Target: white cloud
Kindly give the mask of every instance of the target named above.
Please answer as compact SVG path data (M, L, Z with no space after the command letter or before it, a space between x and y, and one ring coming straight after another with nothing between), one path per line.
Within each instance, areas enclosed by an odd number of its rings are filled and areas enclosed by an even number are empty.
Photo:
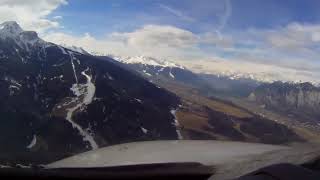
M163 47L182 48L186 48L194 46L198 42L198 37L191 32L186 30L181 29L171 26L149 25L147 25L142 28L130 33L115 33L111 34L111 38L115 39L124 40L126 41L128 45L135 46L139 46L145 48L149 48L150 46L157 47Z
M99 40L93 37L88 33L86 33L82 36L73 36L72 34L68 34L59 32L55 32L53 33L49 33L43 36L42 38L50 42L52 42L58 44L64 44L70 46L76 46L85 48L86 50L99 52L102 53L106 53L112 51L113 49L117 50L118 49L120 50L126 47L124 45L122 42L116 42L110 41L106 39L101 39Z
M69 34L59 33L51 33L44 36L43 38L48 41L54 42L58 44L65 44L83 47L89 51L93 51L103 53L110 53L120 55L144 55L156 57L180 59L178 58L192 58L202 56L204 55L198 47L201 44L210 42L204 39L202 35L198 35L186 30L171 26L147 25L132 32L121 33L117 32L111 34L101 39L97 39L88 34L80 37L76 37Z
M307 69L309 70L316 71L316 69L320 69L320 63L319 59L320 55L320 46L319 44L320 24L307 24L291 23L287 25L288 26L266 29L250 29L246 31L234 32L228 35L232 37L231 46L217 48L213 50L234 59L242 60L248 62L259 63L257 64L274 65L297 70ZM227 40L228 36L226 36Z
M195 61L183 62L185 61L178 61L178 63L182 63L187 67L195 72L199 73L216 74L252 78L267 82L278 81L300 82L298 81L306 82L311 82L319 84L320 72L316 71L312 71L300 69L299 70L276 65L274 64L262 64L248 61L245 59L226 59L216 57L212 59L203 59Z
M316 44L314 43L319 43L320 39L320 25L304 25L296 23L293 23L283 28L281 28L276 31L274 31L268 32L267 37L268 42L273 46L279 48L298 49L303 48L307 48L312 46Z
M63 17L61 16L54 16L53 19L58 20L63 19Z
M204 44L218 46L222 48L229 48L233 46L234 44L233 38L230 36L225 35L223 36L218 32L214 33L209 32L205 33L204 33L199 36L202 44L203 42Z
M17 21L24 29L29 30L35 30L41 33L50 28L55 28L59 27L59 22L55 20L49 20L47 17L51 12L61 5L67 4L67 0L37 0L39 1L31 0L0 0L0 22L7 21Z

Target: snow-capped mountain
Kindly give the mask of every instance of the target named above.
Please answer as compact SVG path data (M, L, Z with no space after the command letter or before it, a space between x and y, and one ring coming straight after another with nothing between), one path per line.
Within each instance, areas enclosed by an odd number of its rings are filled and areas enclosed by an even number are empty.
M125 56L127 57L119 56L110 55L108 56L120 62L127 64L139 64L146 65L163 67L176 68L185 69L183 66L179 65L164 59L159 59L151 57L143 56L133 56L135 57Z
M22 30L16 22L6 22L0 25L0 115L1 119L0 134L0 143L6 145L0 147L0 162L23 163L41 163L50 162L74 154L108 145L133 141L159 139L177 139L178 137L173 110L179 106L179 98L167 91L158 87L137 75L113 63L107 62L90 55L83 54L55 44L44 41L38 37L36 32Z
M208 94L212 90L210 86L201 78L196 74L184 67L175 63L171 62L167 60L150 57L143 56L125 57L110 55L105 56L99 56L101 59L106 58L106 60L110 58L115 60L125 66L125 67L138 73L147 79L151 82L156 84L161 87L166 87L166 84L170 83L171 84L176 84L177 86L184 85L191 86L196 88L204 94Z
M140 74L154 83L160 85L162 85L168 82L181 84L187 85L196 88L205 95L229 95L242 96L247 97L255 88L261 84L266 82L267 79L261 79L251 74L225 72L208 73L208 74L199 73L195 73L187 68L183 66L171 62L167 60L154 58L153 57L139 56L130 57L126 56L125 57L108 54L103 55L101 54L97 54L101 57L108 57L113 59L123 64L129 68L140 73Z
M48 43L39 38L36 32L30 31L23 31L19 25L15 22L13 21L9 21L1 24L0 25L0 39L7 42L11 41L18 47L13 50L17 51L20 49L27 50L25 51L30 51L32 47L44 47L44 48L51 45L51 43Z
M320 74L314 71L308 71L302 72L295 69L278 66L274 66L266 64L258 64L250 63L242 62L244 63L235 62L231 60L214 60L208 61L200 60L186 63L185 66L193 71L193 72L201 74L215 75L221 77L226 77L232 80L243 79L248 79L256 81L263 83L270 83L278 81L298 83L303 82L309 82L315 85L319 85L320 82L318 78Z
M279 72L258 72L260 73L252 72L245 72L227 71L218 71L214 72L206 72L202 74L210 75L214 75L218 77L227 78L231 80L243 80L243 79L255 81L261 83L271 83L279 81L284 82L300 83L302 81L298 79L291 79L286 77L282 77L285 76ZM318 83L314 81L309 81L312 83L316 85Z
M109 55L107 56L122 63L126 64L130 66L135 70L136 70L140 72L144 75L148 76L161 75L174 79L176 78L177 70L184 70L186 69L182 66L178 65L167 60L154 58L152 57L141 56L127 57L129 56L124 57L120 56Z
M102 57L109 57L118 61L119 62L130 65L140 65L146 67L161 67L156 74L157 75L162 71L162 67L165 68L177 68L189 71L197 75L205 76L207 77L211 76L217 78L225 79L229 81L247 81L247 80L259 83L271 83L279 81L284 82L298 83L305 82L309 82L316 86L320 86L320 82L305 76L301 76L295 71L284 69L279 68L270 70L270 67L266 66L266 71L255 70L253 66L250 71L247 66L248 71L243 71L243 69L236 67L231 62L227 62L213 61L208 64L210 70L206 70L202 68L198 69L197 67L202 65L200 60L199 63L191 62L195 64L190 64L186 63L184 67L178 63L174 63L168 60L158 58L143 56L121 56L110 54L105 53L91 52L92 55ZM144 74L148 76L153 75L147 70L142 70ZM169 71L168 75L172 78L174 78L174 74Z

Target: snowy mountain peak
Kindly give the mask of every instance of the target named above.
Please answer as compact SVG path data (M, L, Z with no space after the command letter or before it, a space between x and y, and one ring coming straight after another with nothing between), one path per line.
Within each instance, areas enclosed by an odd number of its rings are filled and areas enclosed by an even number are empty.
M20 34L20 33L24 31L23 30L19 25L17 22L13 21L7 21L1 24L0 25L0 34L3 35L10 36L14 35L16 36Z
M48 43L39 38L37 33L33 31L24 31L19 25L19 24L14 21L8 21L1 24L0 25L0 39L6 40L4 39L9 39L13 40L13 42L21 48L23 49L30 50L35 44L40 45L44 45L45 47L51 43Z
M151 57L145 56L135 56L131 57L127 56L123 57L121 56L107 55L110 57L120 62L127 64L141 64L154 66L167 67L175 67L177 68L184 69L184 67L180 65L174 63L164 59L159 59Z

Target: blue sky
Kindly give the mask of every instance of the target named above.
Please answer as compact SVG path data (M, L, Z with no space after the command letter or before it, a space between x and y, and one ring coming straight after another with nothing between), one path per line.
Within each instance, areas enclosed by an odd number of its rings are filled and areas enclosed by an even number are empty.
M226 11L226 1L222 0L201 0L197 1L191 0L109 0L96 0L92 1L88 0L70 0L67 5L58 7L50 16L64 16L61 22L67 31L72 31L72 33L80 34L86 32L90 32L96 36L100 36L110 32L119 31L131 31L140 26L147 24L162 24L171 25L186 29L196 33L203 31L209 31L213 28L217 28L221 23L219 18L225 15ZM303 1L299 0L270 0L266 1L256 0L234 0L230 2L232 7L232 13L228 19L223 31L234 31L245 30L249 28L273 28L286 25L292 22L311 23L318 23L320 19L320 1L314 0L307 0ZM194 21L180 18L162 7L162 5L175 10L179 11Z
M194 71L205 72L251 73L270 76L279 79L308 81L320 79L320 64L319 60L320 52L320 1L316 0L40 0L36 1L32 0L5 0L0 2L0 21L15 20L25 29L38 31L40 36L46 40L59 44L80 46L91 52L95 52L125 56L145 55L169 59L189 67Z

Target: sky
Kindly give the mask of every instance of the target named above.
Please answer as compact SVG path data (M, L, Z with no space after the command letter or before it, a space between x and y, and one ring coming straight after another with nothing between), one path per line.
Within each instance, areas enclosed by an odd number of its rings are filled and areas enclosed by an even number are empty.
M168 59L188 67L196 72L209 73L226 73L257 74L262 77L266 76L275 80L300 81L319 81L320 77L320 1L315 0L217 0L85 0L0 0L0 21L15 20L26 30L36 30L42 39L59 44L79 46L90 52L95 52L125 56L143 55Z

